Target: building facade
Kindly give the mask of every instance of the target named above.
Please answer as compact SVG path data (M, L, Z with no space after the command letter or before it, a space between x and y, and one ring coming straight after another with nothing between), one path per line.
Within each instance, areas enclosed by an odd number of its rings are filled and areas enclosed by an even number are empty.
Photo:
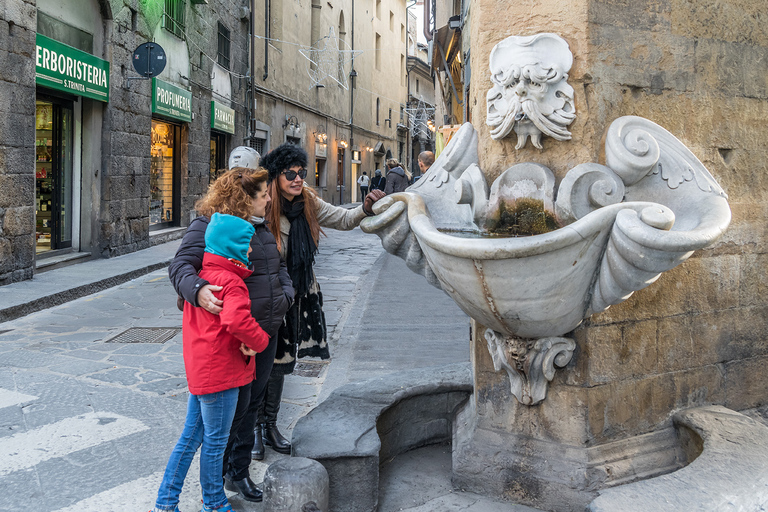
M310 10L297 3L280 0L254 0L254 11L266 22L255 27L255 111L253 116L251 145L261 152L267 151L284 142L298 143L308 151L310 158L306 182L314 188L320 197L334 204L360 201L357 179L365 171L370 176L389 156L403 160L406 153L406 132L398 127L399 117L406 100L407 85L405 76L406 40L405 1L366 0L362 1L344 0L331 2L312 0Z
M247 143L263 153L286 141L305 146L311 158L308 182L325 199L336 204L360 200L355 182L360 173L380 167L385 157L403 155L405 135L397 132L397 116L406 97L405 66L405 2L315 3L310 7L276 0L102 0L7 0L0 18L2 69L0 75L2 122L0 126L0 285L31 278L37 271L90 258L118 256L181 236L195 214L194 203L203 195L233 148ZM336 48L348 61L332 73L334 79L312 80L328 66L313 64L333 55ZM331 34L342 42L324 53L311 45ZM254 15L255 39L250 38L251 10ZM251 46L255 71L251 89Z

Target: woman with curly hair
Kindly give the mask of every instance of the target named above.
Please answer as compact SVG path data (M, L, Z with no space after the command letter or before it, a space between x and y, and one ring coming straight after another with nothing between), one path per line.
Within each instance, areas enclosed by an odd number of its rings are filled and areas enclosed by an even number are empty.
M295 289L294 303L279 330L274 365L267 386L265 397L257 413L259 426L256 430L252 458L259 460L264 457L264 443L280 453L291 453L291 444L280 433L276 425L285 375L293 372L297 357L318 357L325 359L330 357L327 341L327 328L322 306L322 294L313 270L313 266L322 228L352 230L368 215L372 215L372 203L385 196L381 190L368 193L361 206L351 209L334 206L322 200L304 182L307 172L308 155L303 148L287 143L277 147L263 158L262 164L269 172L269 192L272 199L267 210L267 225L275 237L278 250L287 263L288 271Z
M266 183L268 178L267 170L236 167L224 173L211 186L206 196L197 203L196 208L201 215L191 223L169 268L171 281L177 293L192 305L217 315L222 311L222 302L217 295L221 288L218 283L205 281L198 273L201 267L205 245L205 232L214 213L228 214L245 219L253 225L254 231L250 244L249 266L254 272L244 279L251 303L251 315L270 338L267 348L258 354L251 354L255 361L254 380L239 388L238 401L222 466L226 477L225 488L239 493L247 501L261 501L262 494L249 477L248 469L251 459L250 446L238 451L235 447L243 445L241 438L249 439L252 447L255 418L247 412L254 410L262 400L277 348L277 332L293 300L294 292L285 264L278 251L274 237L266 227L264 218L270 198Z

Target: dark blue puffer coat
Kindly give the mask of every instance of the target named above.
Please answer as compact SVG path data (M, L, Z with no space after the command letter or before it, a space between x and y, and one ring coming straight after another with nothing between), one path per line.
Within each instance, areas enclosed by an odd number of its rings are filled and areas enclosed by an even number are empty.
M255 232L251 241L252 252L249 257L254 273L244 280L249 292L252 315L262 328L271 338L275 337L286 313L293 302L294 292L286 266L277 249L275 238L261 221L254 224ZM169 276L176 292L188 302L198 307L197 293L205 284L213 284L197 276L202 264L205 245L204 237L210 218L201 216L192 221L172 262L169 267Z

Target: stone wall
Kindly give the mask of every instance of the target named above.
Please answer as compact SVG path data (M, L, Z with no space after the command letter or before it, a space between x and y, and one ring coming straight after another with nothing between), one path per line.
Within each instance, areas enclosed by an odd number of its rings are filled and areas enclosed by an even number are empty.
M107 258L150 247L149 217L151 120L151 81L125 81L126 77L137 76L131 65L131 55L137 46L151 39L161 23L160 17L146 16L136 0L112 0L114 20L107 59L112 63L110 101L107 107L104 130L104 173L102 179L101 231L99 253ZM214 62L200 53L216 58L218 19L231 30L230 61L232 74L246 76L248 66L248 24L239 18L239 11L234 3L224 0L215 0L202 5L187 7L185 32L190 64L190 76L180 79L188 84L193 96L192 106L195 119L182 127L180 152L182 175L180 182L180 224L185 227L189 222L189 212L194 210L194 204L207 190L209 177L211 80ZM247 113L245 98L247 84L245 78L232 78L232 92L236 105L236 134L231 137L229 150L242 143L245 136ZM172 77L176 83L180 77Z
M35 184L34 163L35 155L35 64L33 59L35 46L36 20L34 0L19 1L13 2L4 2L0 11L0 285L31 278L33 274L35 247L35 211L34 204Z
M650 436L670 428L674 411L699 405L720 404L738 411L768 404L768 381L762 376L768 359L768 268L765 195L768 188L768 123L768 29L760 20L762 5L744 0L717 1L653 0L586 0L565 3L546 0L532 10L529 5L509 5L493 0L475 0L472 5L472 117L480 135L480 165L491 181L514 162L533 161L549 166L559 178L579 162L602 161L603 135L613 120L626 114L645 117L668 129L693 151L728 194L733 216L730 227L722 238L623 303L590 318L572 334L578 345L569 366L557 372L546 400L534 408L521 407L510 394L506 373L495 372L479 325L473 341L476 421L475 447L500 432L518 439L517 454L540 449L541 462L558 454L583 472L579 478L562 474L561 488L600 488L614 470L632 478L631 461L639 452L627 448L614 465L592 459L590 449L642 435ZM570 127L574 140L561 143L545 137L543 152L529 146L516 152L514 134L500 142L491 140L485 121L485 96L491 85L488 76L488 56L493 46L509 35L528 35L553 31L567 40L575 58L569 81L575 89L577 119ZM525 456L510 455L502 472L495 466L497 491L530 503L546 503L547 484L526 478ZM562 445L587 450L579 455L562 453ZM562 442L549 454L543 445ZM472 477L458 480L472 485Z
M653 429L669 423L668 410L713 403L739 410L768 403L768 385L760 370L768 360L768 296L765 195L768 190L768 152L764 142L768 137L768 29L759 21L762 5L745 1L645 1L630 2L591 1L589 11L590 64L589 115L601 127L620 115L640 115L659 123L681 139L703 162L728 194L733 217L729 230L715 246L698 254L628 301L592 318L577 334L580 348L589 351L588 366L576 359L577 383L589 386L607 386L605 393L590 404L590 416L605 418L592 423L590 434L597 440L622 432ZM652 397L646 407L633 407L633 396ZM633 430L627 427L636 418L641 420Z

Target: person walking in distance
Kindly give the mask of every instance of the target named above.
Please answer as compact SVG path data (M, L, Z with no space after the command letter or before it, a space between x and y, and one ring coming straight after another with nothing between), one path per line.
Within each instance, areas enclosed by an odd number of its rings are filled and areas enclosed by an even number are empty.
M435 161L435 157L433 151L423 151L418 156L418 165L422 176L424 175Z
M387 182L384 191L387 195L398 192L404 191L408 186L409 180L409 176L407 175L405 170L396 159L389 159L387 162L388 171L386 176Z
M364 199L368 193L369 187L370 178L367 176L367 172L364 171L362 175L358 178L357 183L359 184L361 193L361 199Z
M183 324L183 356L190 395L184 429L169 459L157 496L154 512L176 512L183 483L197 449L201 447L200 462L200 481L203 497L202 512L233 512L223 488L222 473L223 458L238 400L239 388L253 381L255 366L253 356L267 348L270 338L252 316L248 290L243 280L251 274L249 267L250 242L255 228L245 219L231 215L214 213L205 232L205 245L200 278L216 282L222 289L216 294L224 304L219 315L213 315L188 303L184 305Z
M296 292L293 306L286 316L278 332L278 345L263 404L257 412L259 426L255 431L255 438L251 445L253 459L263 459L265 445L280 453L290 454L291 444L280 432L276 426L285 375L292 373L298 357L319 357L324 360L330 357L327 341L327 328L322 307L322 294L313 267L322 228L352 230L368 215L373 215L372 204L385 195L380 191L371 192L365 198L361 206L351 209L334 206L322 200L305 183L308 155L303 148L290 144L282 144L263 157L262 164L269 172L271 201L267 214L267 225L275 237L281 256L286 260L289 274Z
M386 178L382 176L382 171L379 169L375 169L375 176L371 180L370 191L379 190L384 191L386 184Z

